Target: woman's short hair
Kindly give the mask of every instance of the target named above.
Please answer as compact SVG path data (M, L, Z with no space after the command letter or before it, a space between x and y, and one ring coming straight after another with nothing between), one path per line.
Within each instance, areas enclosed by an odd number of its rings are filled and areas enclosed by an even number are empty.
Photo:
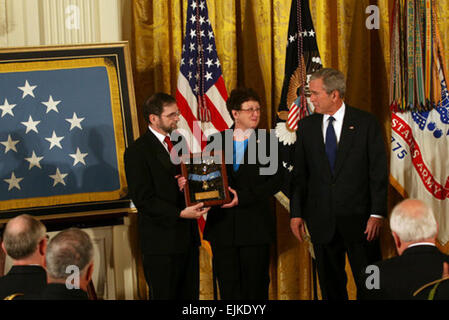
M258 94L253 89L249 88L237 88L233 90L232 90L226 102L226 105L229 113L232 115L232 110L237 110L235 111L241 110L241 108L242 104L248 101L256 101L260 103L260 98Z

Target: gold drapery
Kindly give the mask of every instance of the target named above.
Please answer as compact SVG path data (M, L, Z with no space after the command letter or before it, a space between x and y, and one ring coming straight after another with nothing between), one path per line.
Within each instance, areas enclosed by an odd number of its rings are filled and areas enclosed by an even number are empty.
M315 27L318 45L324 66L339 69L347 76L347 85L346 103L374 113L384 126L386 146L390 138L389 96L389 41L392 0L310 0L311 12ZM264 107L260 127L270 129L275 126L274 120L280 98L283 79L289 15L291 0L207 0L209 16L215 35L216 46L228 92L238 86L253 87L261 96ZM132 48L137 105L141 105L146 97L158 91L175 94L181 55L187 8L187 0L133 0L133 31ZM290 233L288 212L278 204L272 204L277 217L277 242L273 250L271 270L270 299L309 299L313 297L311 277L311 263L306 244L299 245ZM449 1L437 1L439 23L446 60L448 66L449 33L444 31L449 29ZM212 285L210 260L203 249L201 255L201 299L212 299ZM387 223L381 234L383 257L395 256L394 246ZM365 11L370 4L378 8L380 28L369 30L366 26L366 21L374 11ZM390 208L400 200L400 196L390 187L389 198ZM351 278L348 284L350 298L355 298L355 287ZM140 129L145 131L144 122L140 113ZM442 249L449 252L449 244Z

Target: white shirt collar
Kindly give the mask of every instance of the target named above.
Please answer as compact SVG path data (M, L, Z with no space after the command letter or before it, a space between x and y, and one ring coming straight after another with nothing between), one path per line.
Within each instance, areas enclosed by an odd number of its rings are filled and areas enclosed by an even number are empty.
M345 104L343 101L342 105L334 115L332 115L334 118L336 122L342 123L344 118L345 112ZM330 116L331 115L325 114L323 117L323 123L327 123L327 121Z
M429 242L416 242L418 243L414 243L408 246L407 248L411 248L412 247L424 245L431 246L437 246L433 243Z
M155 130L149 125L148 126L149 130L154 134L164 147L168 152L168 147L164 140L166 136ZM170 136L168 135L167 135L168 137Z
M338 110L333 116L335 120L333 123L333 125L337 140L337 143L339 143L342 129L345 112L346 107L344 101L341 106ZM326 114L323 115L322 129L323 135L323 140L325 144L326 135L326 131L329 123L328 122L330 115Z

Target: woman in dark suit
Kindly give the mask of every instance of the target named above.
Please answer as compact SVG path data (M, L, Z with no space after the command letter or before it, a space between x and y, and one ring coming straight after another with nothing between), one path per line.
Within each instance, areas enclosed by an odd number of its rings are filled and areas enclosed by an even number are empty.
M257 94L251 89L234 89L227 101L227 107L234 119L235 124L231 129L217 134L212 137L208 146L217 146L217 138L226 159L233 159L232 163L227 163L227 172L230 192L233 198L231 202L220 207L215 207L211 209L208 215L204 232L204 238L210 242L212 247L214 269L218 280L221 298L226 300L241 299L268 299L269 277L270 246L275 240L275 218L270 203L270 198L280 189L281 177L278 168L278 160L277 149L269 155L270 163L265 163L258 155L269 150L270 137L263 131L257 130L260 118L260 100ZM223 146L233 146L232 150L228 150ZM264 169L269 169L264 174Z

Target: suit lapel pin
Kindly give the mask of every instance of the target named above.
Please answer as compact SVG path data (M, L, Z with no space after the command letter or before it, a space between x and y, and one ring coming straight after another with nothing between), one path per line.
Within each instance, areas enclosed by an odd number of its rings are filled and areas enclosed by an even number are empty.
M354 130L356 128L354 126L350 126L349 129L350 130Z

